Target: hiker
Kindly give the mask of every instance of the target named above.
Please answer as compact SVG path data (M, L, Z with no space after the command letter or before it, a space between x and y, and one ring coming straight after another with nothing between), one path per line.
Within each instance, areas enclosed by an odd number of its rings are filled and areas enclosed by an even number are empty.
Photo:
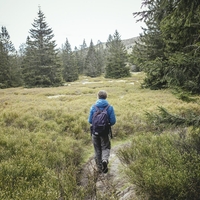
M112 133L111 130L111 126L115 124L116 123L116 119L114 111L113 106L109 105L108 101L106 100L107 96L107 95L106 91L102 90L98 92L98 99L95 104L91 107L89 116L88 121L91 125L91 130L92 140L94 148L95 154L95 159L97 167L99 172L107 173L108 171L108 164L110 153L111 146L109 134ZM107 112L108 123L103 131L100 131L96 130L95 132L94 117L97 115L95 114L99 111L103 111Z

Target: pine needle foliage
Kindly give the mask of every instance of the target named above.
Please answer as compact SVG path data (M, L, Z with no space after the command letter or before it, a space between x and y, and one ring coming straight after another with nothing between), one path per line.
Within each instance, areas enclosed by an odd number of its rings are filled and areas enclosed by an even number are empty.
M70 82L75 81L78 79L78 69L75 61L75 57L71 49L71 46L67 38L66 41L64 45L62 46L61 55L63 71L63 78L66 82Z
M4 51L4 47L2 42L0 42L0 61L1 59L0 66L0 88L5 88L11 86L10 81L10 69L8 57L7 53Z
M102 69L101 63L99 61L96 49L95 48L92 40L91 40L89 48L86 56L85 63L85 67L84 74L87 76L92 77L96 77L101 75Z
M184 126L188 127L190 126L199 127L200 125L200 111L183 110L179 115L177 114L173 114L169 112L164 108L162 107L158 107L159 113L160 114L146 112L147 119L154 123L158 125L161 124L167 124L175 126Z
M76 54L75 52L76 56L76 59L78 67L78 72L81 76L82 75L84 74L85 66L85 60L87 55L88 49L85 39L84 38L82 45L80 45L80 49L79 51L75 50Z
M105 77L108 78L115 78L130 77L130 69L126 66L127 58L127 52L120 38L120 36L117 29L113 35L114 36L109 36L107 43L107 59L105 73Z
M55 50L56 45L54 40L52 40L54 36L53 32L51 28L49 28L44 15L39 7L38 18L34 19L32 26L34 27L30 29L30 37L28 36L26 44L26 48L25 57L22 64L22 71L24 83L26 87L43 87L58 86L62 84L62 74L60 62L58 59L56 48Z
M11 41L10 38L10 36L6 28L7 27L2 26L1 28L0 35L0 88L6 88L19 86L22 84L21 79L20 71L20 67L18 64L14 46Z
M147 75L144 81L144 86L153 89L159 89L169 87L173 88L178 87L191 93L199 93L200 73L199 67L200 63L199 54L199 44L200 40L199 35L199 23L200 17L199 13L200 7L200 2L197 0L192 1L184 0L172 0L168 1L162 0L143 0L142 5L148 9L144 11L134 13L134 17L138 17L138 21L144 21L146 25L144 32L140 37L140 41L136 45L133 50L133 56L135 59L135 63L145 71Z

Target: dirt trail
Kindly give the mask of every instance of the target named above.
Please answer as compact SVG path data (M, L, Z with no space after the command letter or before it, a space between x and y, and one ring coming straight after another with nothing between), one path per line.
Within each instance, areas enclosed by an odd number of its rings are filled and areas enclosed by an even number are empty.
M137 200L134 190L133 186L131 186L128 182L124 173L123 172L123 166L117 156L117 152L119 148L123 147L123 145L119 145L111 149L111 152L108 166L109 170L107 174L100 174L100 175L97 173L95 163L93 158L90 159L86 164L83 170L82 174L81 185L90 189L93 193L91 196L86 198L88 200L92 200L101 199L103 197L108 200L114 199L115 200Z

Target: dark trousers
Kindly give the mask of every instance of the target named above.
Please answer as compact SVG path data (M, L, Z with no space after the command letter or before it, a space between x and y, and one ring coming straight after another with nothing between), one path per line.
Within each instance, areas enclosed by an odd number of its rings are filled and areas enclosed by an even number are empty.
M97 136L92 134L92 140L95 152L95 160L98 168L101 169L101 166L102 160L106 160L108 162L110 154L111 145L110 140L108 136L109 135L103 136Z

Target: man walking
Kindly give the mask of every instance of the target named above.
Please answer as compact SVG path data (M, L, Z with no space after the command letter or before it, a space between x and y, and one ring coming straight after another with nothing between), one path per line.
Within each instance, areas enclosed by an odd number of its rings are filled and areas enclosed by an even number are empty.
M91 125L93 124L91 127L92 139L93 144L95 152L95 159L99 172L107 173L108 171L108 165L110 153L111 145L109 135L109 131L111 130L111 126L115 124L116 122L115 112L114 111L113 106L109 105L108 101L106 100L107 96L107 95L106 91L102 90L98 92L98 99L95 104L91 107L89 116L88 121ZM101 112L106 110L108 119L108 124L103 132L98 131L100 132L94 130L94 126L93 120L94 122L94 117L99 110Z

